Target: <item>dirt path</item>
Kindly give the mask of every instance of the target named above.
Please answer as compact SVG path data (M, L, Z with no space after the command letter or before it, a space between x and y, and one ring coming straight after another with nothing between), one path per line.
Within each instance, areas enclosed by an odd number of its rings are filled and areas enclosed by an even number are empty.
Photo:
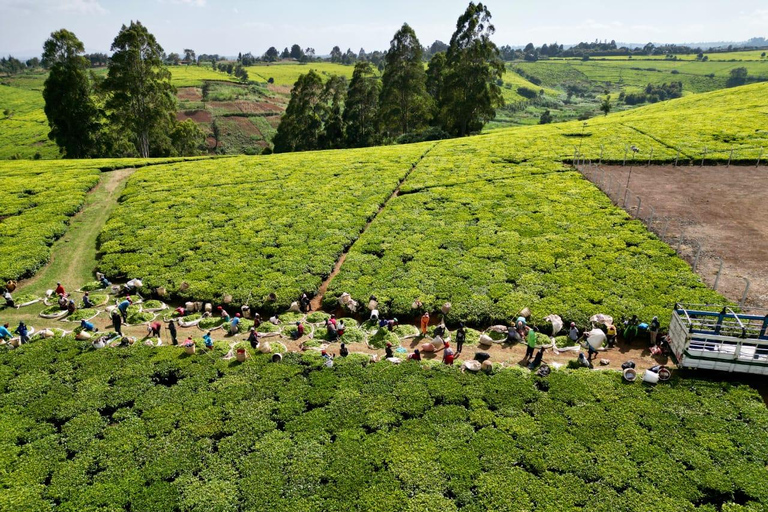
M128 178L136 169L130 168L103 173L97 186L88 193L82 210L71 219L67 233L53 244L49 263L32 278L20 282L18 291L39 294L56 287L56 282L61 282L67 291L77 289L86 282L95 280L94 273L96 265L96 242L98 235L115 206Z
M636 194L642 198L639 218L647 219L654 214L654 230L660 234L665 230L666 217L670 219L666 240L675 249L682 230L685 240L681 247L684 258L693 264L698 247L697 242L702 245L697 271L708 285L713 286L720 266L720 257L723 261L723 270L717 289L732 301L741 301L747 278L751 283L746 304L761 307L768 305L768 270L764 264L768 259L768 205L763 196L761 188L768 176L768 167L742 166L634 166L629 177L630 166L603 166L608 182L608 192L614 202L623 205L625 187L629 178L631 192L626 210L634 216L638 216ZM605 191L605 181L601 171L586 174Z
M325 295L331 282L339 272L348 254L354 245L364 234L379 215L386 207L391 200L399 195L402 185L415 170L421 162L437 145L437 142L424 152L406 173L392 192L369 221L365 225L360 232L357 239L348 247L344 250L334 266L332 271L326 279L322 283L318 290L318 292L312 299L310 303L311 310L314 311L322 309L322 302Z

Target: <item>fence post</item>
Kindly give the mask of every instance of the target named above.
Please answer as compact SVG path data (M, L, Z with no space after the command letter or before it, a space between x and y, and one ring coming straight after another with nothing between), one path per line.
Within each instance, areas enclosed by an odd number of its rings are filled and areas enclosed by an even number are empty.
M647 223L649 230L652 230L652 226L654 221L655 211L655 210L651 205L650 207L651 213L647 221Z
M670 222L670 218L666 218L666 221L664 227L660 236L661 239L664 240L666 236Z
M763 147L761 147L760 150L760 152L757 160L756 167L759 167L761 159L763 152Z
M715 281L713 285L713 291L716 291L718 286L720 277L723 269L723 265L724 263L722 258L720 257L716 257L718 258L720 262L719 269L717 273Z
M676 252L679 253L683 242L684 240L685 226L683 226L681 231L680 236L677 247L676 248Z
M636 196L638 201L637 204L636 216L639 220L640 216L641 206L641 197L638 195Z
M646 166L650 166L651 164L652 159L654 151L654 149L655 148L651 147L650 156L649 155L648 165Z
M625 190L625 191L622 208L626 208L627 204L628 196L630 192L630 189L627 187Z
M675 163L674 166L676 167L678 166L678 162L680 153L679 147L677 150L677 154L675 159Z
M727 166L729 168L731 164L733 153L734 151L733 146L730 151L729 158Z
M601 148L600 151L599 164L601 165L602 163L604 147L602 143L600 147Z
M623 161L622 166L625 166L626 164L626 162L628 149L625 145L625 150L624 157Z
M706 146L704 149L701 165L702 168L704 165L707 153L708 150Z
M694 262L692 268L693 271L695 272L697 268L699 262L699 258L702 250L701 244L696 239L692 240L696 243L697 247L697 251L694 258Z
M746 282L746 286L741 300L739 304L739 307L743 307L746 301L747 295L751 284L748 278L741 276L745 281Z
M578 151L578 150L574 145L574 154L573 158L572 163L575 168L576 165L576 159Z

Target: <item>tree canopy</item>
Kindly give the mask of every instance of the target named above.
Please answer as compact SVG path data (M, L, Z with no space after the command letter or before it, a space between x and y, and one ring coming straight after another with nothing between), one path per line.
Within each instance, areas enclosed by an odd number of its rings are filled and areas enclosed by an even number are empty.
M121 128L134 144L139 155L146 158L153 154L159 154L163 152L161 148L169 143L169 134L174 128L176 109L175 89L171 83L171 75L163 63L162 58L163 50L154 37L139 21L122 27L110 48L113 52L104 86L109 95L106 105L113 123Z
M406 22L395 35L390 44L390 48L385 57L386 63L382 79L382 89L380 103L381 119L384 128L392 135L400 135L424 128L429 123L432 101L426 89L426 75L423 64L423 49L413 29Z
M83 55L85 46L72 32L63 29L52 33L50 37L44 44L43 61L50 71L44 85L43 96L45 103L44 109L50 127L49 138L55 142L67 158L82 158L94 155L97 151L97 138L100 127L99 120L99 112L92 97L93 84L88 73L89 62Z
M459 18L446 55L446 71L443 90L441 94L440 116L445 130L452 134L463 136L481 129L484 124L495 117L495 109L505 104L498 84L505 70L497 48L490 38L495 29L491 22L491 13L484 4L471 2L464 14Z

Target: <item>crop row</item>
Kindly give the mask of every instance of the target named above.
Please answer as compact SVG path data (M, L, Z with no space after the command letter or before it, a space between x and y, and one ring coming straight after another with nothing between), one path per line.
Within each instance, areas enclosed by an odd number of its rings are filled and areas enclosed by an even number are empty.
M493 147L475 140L476 154L467 154L462 144L442 143L422 161L400 192L353 247L324 300L330 307L344 291L363 302L372 294L378 296L381 309L395 316L413 315L412 302L419 298L429 312L438 310L446 302L453 303L452 318L481 326L507 321L528 306L537 320L553 313L585 325L592 314L607 313L617 318L638 314L642 318L666 318L674 302L684 300L695 303L717 302L723 298L705 287L691 269L664 244L577 173L558 164L547 166L494 164Z
M619 372L556 371L544 380L509 369L489 375L461 374L456 367L423 368L415 363L366 365L367 357L337 358L333 368L324 368L318 353L287 354L282 364L270 364L267 357L257 354L243 365L222 360L226 348L215 348L213 357L180 355L180 350L144 347L83 352L78 343L68 339L30 344L0 355L0 510L269 511L575 510L606 511L657 510L673 511L762 510L767 506L768 414L758 394L746 386L683 378L655 388L623 383Z
M364 150L307 153L261 158L235 158L148 168L137 171L132 177L115 212L100 235L101 269L110 276L142 277L149 288L163 286L180 298L217 301L230 294L234 303L269 309L285 308L303 292L315 293L342 252L356 240L363 228L429 146L422 145Z

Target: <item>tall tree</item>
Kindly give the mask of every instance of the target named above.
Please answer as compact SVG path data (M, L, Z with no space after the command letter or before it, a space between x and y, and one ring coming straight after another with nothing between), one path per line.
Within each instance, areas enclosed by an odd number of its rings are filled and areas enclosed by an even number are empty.
M495 31L494 26L490 23L491 15L485 4L470 2L464 14L459 18L446 55L446 63L447 69L442 96L441 120L445 130L453 134L463 136L481 129L484 124L494 118L496 108L504 105L504 101L498 84L505 70L498 49L490 38Z
M383 126L390 134L399 135L412 131L417 131L428 124L431 107L431 99L426 90L426 76L422 60L423 56L423 49L413 29L407 23L395 34L385 58L386 62L382 79L382 88L380 102L380 110Z
M45 112L50 127L49 138L53 139L67 158L82 158L94 155L96 151L96 142L100 124L100 114L91 96L93 86L88 73L89 60L82 56L85 47L72 32L64 29L52 33L50 37L44 44L43 63L50 70L49 75L44 84L43 97L45 101Z
M104 86L109 95L105 106L114 125L121 127L123 132L129 134L140 157L149 157L152 149L170 145L168 135L174 128L176 109L175 89L171 83L171 74L164 65L161 58L163 50L154 37L139 21L133 22L127 27L123 25L111 47L113 52Z
M349 86L344 113L344 119L346 126L346 142L349 147L363 147L375 145L379 140L378 120L379 100L381 84L371 63L363 61L356 64Z
M188 66L189 65L196 61L196 55L194 50L190 49L183 49L184 56L184 60L186 61Z
M323 116L322 93L324 88L321 76L311 69L307 74L300 75L292 90L289 102L274 139L274 152L284 152L301 151L319 149L323 126Z
M439 109L443 102L443 97L446 68L446 56L445 52L438 52L433 55L429 62L426 74L426 88L433 100L434 107L434 117L439 119Z
M300 46L298 44L294 44L291 48L290 53L290 57L298 61L301 61L304 57L304 53Z
M330 54L330 61L336 63L341 62L343 55L341 50L339 46L334 46Z
M272 45L265 53L263 57L265 61L270 62L275 62L279 57L279 51L273 46Z
M281 59L289 59L290 57L290 52L288 48L286 46L280 56Z
M321 98L321 104L324 108L321 111L321 117L323 121L323 128L319 143L319 149L337 149L344 147L345 137L345 127L343 117L344 106L346 98L347 88L347 82L345 78L337 75L332 75L326 82Z

